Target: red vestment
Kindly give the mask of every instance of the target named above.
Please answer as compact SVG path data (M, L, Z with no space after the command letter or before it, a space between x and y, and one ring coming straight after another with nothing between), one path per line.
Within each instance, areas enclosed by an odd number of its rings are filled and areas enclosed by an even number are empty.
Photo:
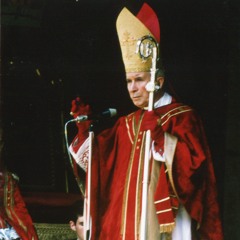
M93 218L93 240L118 240L122 239L131 240L139 239L141 210L141 201L145 138L145 133L142 129L144 118L144 110L139 110L125 117L121 117L112 128L104 131L95 137L93 148L91 198L91 214ZM159 115L159 121L164 132L174 136L178 139L173 161L172 168L173 181L175 186L179 202L184 206L191 218L199 225L195 231L199 235L199 239L210 240L219 240L223 239L222 228L219 213L219 207L217 201L216 186L214 172L211 157L207 143L201 120L193 109L178 103L174 103L154 109ZM73 144L73 150L77 153L79 146L76 138ZM170 194L173 193L173 187L170 181L168 181L168 189ZM161 186L161 181L157 186Z
M29 214L19 189L17 180L12 173L5 171L3 174L3 184L1 188L2 194L2 199L0 207L0 228L7 228L6 222L12 226L15 230L22 240L39 240L31 218Z

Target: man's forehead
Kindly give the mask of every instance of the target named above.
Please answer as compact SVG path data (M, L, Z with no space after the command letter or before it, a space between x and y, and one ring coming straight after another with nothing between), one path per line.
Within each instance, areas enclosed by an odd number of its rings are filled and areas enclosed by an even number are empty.
M129 72L127 73L126 74L126 78L135 78L149 76L150 74L150 72Z

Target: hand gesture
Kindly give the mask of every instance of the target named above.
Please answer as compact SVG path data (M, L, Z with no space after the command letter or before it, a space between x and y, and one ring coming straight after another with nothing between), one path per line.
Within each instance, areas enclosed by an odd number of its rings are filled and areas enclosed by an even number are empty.
M71 107L70 115L71 115L75 118L82 115L87 115L91 114L91 109L89 105L84 104L84 103L80 98L80 97L75 98L77 99L72 100ZM83 122L77 121L76 124L78 128L78 143L82 143L88 136L89 128L91 123L92 122L88 120L86 121L81 121Z
M77 99L72 100L70 115L71 115L75 118L81 115L87 115L91 114L91 110L89 105L85 105L83 102L80 98L80 97L75 98Z

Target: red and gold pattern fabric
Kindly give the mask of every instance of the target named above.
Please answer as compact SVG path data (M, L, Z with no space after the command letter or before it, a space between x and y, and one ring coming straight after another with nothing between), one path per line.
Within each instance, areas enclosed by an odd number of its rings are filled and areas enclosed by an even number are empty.
M223 239L222 228L219 213L213 167L211 158L201 121L195 111L189 107L178 103L173 103L155 109L160 117L159 121L164 132L177 139L176 148L174 153L173 162L165 164L152 159L150 167L151 171L151 176L149 186L152 202L157 204L150 207L156 212L150 215L158 225L158 233L163 232L171 231L172 227L166 228L168 223L173 224L167 220L164 225L165 218L158 216L159 211L163 211L165 209L159 209L158 203L167 198L166 206L161 206L161 208L172 209L168 212L172 214L171 219L175 218L179 203L184 206L191 218L198 223L198 229L194 229L202 239L215 240L219 240ZM113 128L105 130L95 138L93 149L92 174L92 196L91 206L93 222L93 239L100 240L102 239L107 240L135 240L139 239L140 227L142 185L145 133L142 129L145 110L139 110L125 117L121 117L116 123ZM166 172L164 179L160 177L161 171ZM158 165L156 169L153 165ZM162 193L160 187L164 190ZM157 238L148 238L152 240Z
M22 240L39 240L31 218L26 208L26 206L22 197L19 189L17 180L12 173L5 171L7 172L3 172L3 183L2 187L3 193L3 201L0 207L0 227L5 229L7 222L13 227Z

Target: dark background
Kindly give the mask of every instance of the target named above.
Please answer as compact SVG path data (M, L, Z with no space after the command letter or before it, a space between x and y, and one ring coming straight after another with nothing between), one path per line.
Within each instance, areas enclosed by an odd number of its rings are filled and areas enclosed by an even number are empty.
M69 114L72 99L79 95L92 106L94 112L99 112L111 107L117 109L119 116L130 112L134 109L129 99L124 80L124 72L115 24L117 16L124 6L134 13L138 13L143 1L97 0L93 1L73 0L30 0L26 1L2 0L1 5L2 20L1 45L1 70L3 114L5 138L5 162L9 169L19 175L21 189L25 192L78 192L70 167L64 139L64 124L72 118ZM239 138L240 134L239 107L239 65L240 61L239 26L239 2L232 0L205 0L201 1L153 0L148 2L159 16L161 28L161 54L166 71L166 81L170 82L181 100L197 109L202 118L212 153L217 180L222 215L226 239L235 239L240 236L239 227L239 169ZM112 119L96 126L96 131L112 125L116 119ZM70 141L76 132L75 124L69 124L68 135Z

